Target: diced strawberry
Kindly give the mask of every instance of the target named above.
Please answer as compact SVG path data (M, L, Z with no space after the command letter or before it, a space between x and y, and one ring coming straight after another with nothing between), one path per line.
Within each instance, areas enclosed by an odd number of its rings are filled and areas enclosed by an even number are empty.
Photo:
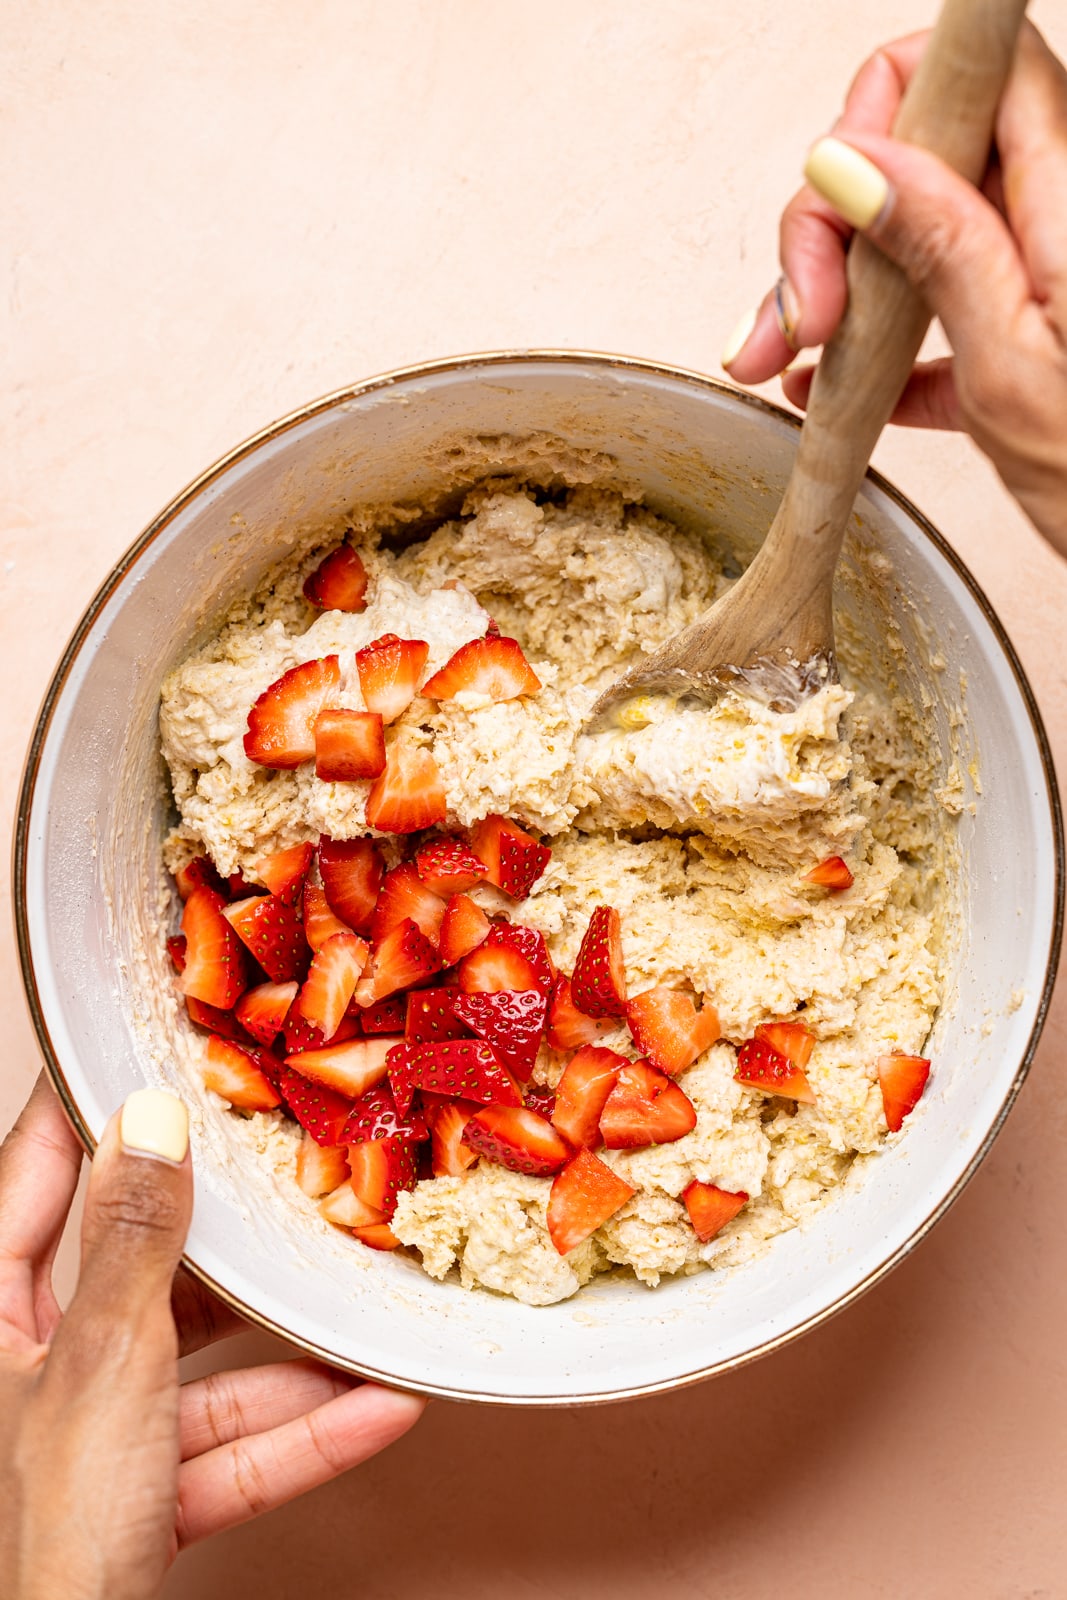
M399 639L397 635L388 633L356 653L355 660L364 700L368 709L381 715L384 723L389 724L402 714L416 694L428 655L428 646L424 641Z
M456 836L447 836L434 839L420 847L415 856L415 863L420 879L435 893L446 898L469 889L485 879L488 875L486 866L472 851L466 841Z
M182 933L186 940L184 969L181 975L180 986L184 994L223 1009L231 1008L247 985L247 960L243 945L225 915L226 903L221 893L205 885L192 890L183 910Z
M340 1044L332 1043L320 1049L301 1052L286 1058L286 1066L315 1083L345 1096L351 1101L358 1099L370 1088L386 1078L388 1053L399 1041L391 1036L379 1036L371 1039L352 1039Z
M201 855L193 858L174 874L176 886L183 901L187 901L195 888L207 887L223 894L224 886L218 871L208 857Z
M349 1147L348 1154L352 1188L361 1200L381 1212L387 1222L394 1214L399 1193L415 1187L416 1173L413 1141L398 1136L360 1142Z
M312 951L318 950L330 938L338 934L352 931L330 908L324 890L310 883L306 883L303 892L303 923L305 939Z
M535 985L547 999L551 994L556 974L543 935L539 930L520 924L508 922L496 922L492 926L485 941L486 949L504 946L514 949L528 962L534 973Z
M528 1083L523 1090L523 1102L530 1109L536 1112L547 1120L553 1121L555 1107L557 1098L556 1091L547 1085L543 1084Z
M299 987L295 980L284 983L263 983L249 990L236 1003L235 1014L244 1028L263 1045L269 1048L282 1030Z
M464 894L456 894L448 901L440 929L440 950L442 958L447 967L457 963L483 942L491 927L489 919L477 904Z
M462 990L468 993L491 993L507 990L526 990L537 989L537 975L531 963L510 944L498 942L491 944L488 939L463 959L459 967L459 983Z
M547 1208L547 1224L552 1243L560 1255L566 1255L618 1211L636 1192L634 1188L588 1150L581 1150L554 1179Z
M549 1004L547 1020L547 1039L552 1049L567 1050L593 1043L616 1030L617 1024L613 1018L593 1018L578 1010L573 1001L571 981L565 974L559 973L556 978Z
M388 1066L390 1082L399 1113L406 1117L416 1088L486 1104L517 1106L521 1105L521 1095L513 1079L502 1066L492 1049L480 1040L449 1040L430 1044L399 1044L391 1051Z
M454 988L430 987L408 993L404 1035L407 1043L434 1043L452 1039L470 1038L472 1032L456 1015L453 1008L453 999L458 998L459 992Z
M299 902L307 874L314 856L314 848L308 841L273 854L256 863L256 870L269 892L287 904L295 905Z
M353 1230L379 1226L382 1222L382 1211L366 1202L356 1193L349 1177L343 1184L327 1196L319 1205L320 1214L334 1225Z
M498 991L489 993L457 992L452 1002L453 1015L490 1045L504 1067L523 1083L530 1079L543 1035L547 1003L544 995L537 988L520 991Z
M218 1036L249 1045L254 1042L235 1016L234 1012L218 1008L190 996L186 996L186 1008L191 1021L195 1024Z
M754 1038L744 1042L738 1050L737 1065L734 1075L736 1081L769 1094L787 1097L803 1103L814 1103L816 1097L803 1071L764 1040Z
M621 924L618 912L610 906L598 906L593 912L579 951L571 981L572 1000L579 1010L592 1017L623 1016L626 1010L627 990L621 943Z
M706 1003L699 1013L690 994L663 986L656 986L634 997L626 1005L626 1019L636 1047L656 1067L672 1076L687 1068L720 1037L719 1017L714 1007Z
M288 1057L306 1051L324 1048L326 1042L320 1030L307 1021L294 1006L290 1009L283 1026L284 1052ZM330 1042L332 1047L362 1035L362 1030L357 1018L346 1014Z
M394 928L407 919L414 921L426 938L437 945L446 906L445 901L425 884L413 863L400 864L385 874L371 924L371 938L376 945Z
M273 982L286 982L294 979L302 980L307 970L311 954L298 908L273 895L256 895L225 907L223 914L233 929Z
M566 1067L556 1089L555 1106L551 1116L552 1123L574 1148L596 1149L602 1142L600 1120L606 1104L616 1085L620 1069L629 1064L626 1058L609 1049L586 1045L576 1053Z
M343 1145L332 1147L321 1147L306 1131L297 1152L296 1175L297 1183L301 1190L313 1200L334 1192L341 1184L346 1184L349 1176L346 1151Z
M405 996L393 996L359 1011L359 1021L364 1035L371 1035L388 1033L396 1035L405 1032L408 1004Z
M550 848L540 843L507 818L498 814L492 814L474 826L471 836L471 848L488 869L489 881L516 899L524 899L547 866L551 856Z
M342 1144L341 1134L353 1103L353 1099L312 1082L285 1066L281 1066L278 1075L279 1088L286 1105L294 1118L319 1145L326 1147Z
M370 955L368 944L350 931L333 935L315 952L307 978L296 1003L301 1016L320 1031L326 1043L332 1040L354 994L357 983Z
M459 1176L478 1160L477 1152L463 1142L463 1132L471 1116L482 1109L477 1102L461 1100L443 1100L434 1114L431 1127L432 1150L432 1167L434 1176Z
M178 934L167 939L166 946L176 971L180 973L184 970L186 963L187 942L185 936Z
M328 553L315 570L304 580L303 593L310 603L321 609L348 612L360 612L366 609L366 593L368 578L363 562L349 544L343 543Z
M848 889L854 883L854 876L845 861L839 856L832 856L825 859L807 874L804 881L824 887L833 892L838 892Z
M361 934L368 932L384 875L384 864L380 848L373 840L363 838L347 841L322 836L319 846L319 866L327 904L344 925Z
M229 1101L231 1105L250 1110L268 1110L280 1105L280 1096L249 1054L231 1041L212 1034L207 1043L207 1062L203 1074L204 1085Z
M416 1140L426 1139L429 1133L426 1120L417 1108L405 1119L400 1118L392 1092L387 1083L382 1082L371 1087L354 1104L343 1130L343 1143L350 1145L373 1139L396 1136Z
M355 1238L367 1247L381 1251L390 1251L400 1247L401 1243L386 1222L353 1228L352 1232Z
M321 659L302 663L288 670L258 698L248 715L248 731L244 737L244 751L249 760L275 769L294 769L315 756L314 722L317 715L340 692L341 676L337 655L330 655Z
M228 875L226 887L228 895L231 900L240 900L262 893L261 887L257 884L249 882L239 871Z
M771 1048L801 1069L806 1067L810 1059L815 1041L814 1035L801 1023L793 1020L759 1024L755 1030L755 1038L768 1044Z
M321 780L329 782L351 782L375 778L385 769L386 755L382 718L378 713L339 708L322 710L314 721L316 776Z
M707 1242L724 1226L735 1217L749 1200L749 1195L742 1191L734 1193L723 1190L711 1184L693 1181L682 1194L694 1230L701 1242Z
M425 683L421 692L425 697L449 701L461 693L477 695L496 702L538 692L542 686L516 640L498 635L488 635L468 642L460 647L444 666Z
M887 1126L893 1132L899 1131L904 1120L914 1108L923 1094L929 1075L931 1063L929 1059L894 1052L878 1059L877 1068Z
M523 1106L497 1104L490 1105L469 1119L463 1134L463 1142L489 1160L513 1170L533 1175L556 1173L570 1156L569 1147L552 1125L535 1112Z
M367 823L380 832L404 835L444 822L447 807L445 790L436 763L428 749L394 744L388 752L385 770L374 781L366 799L365 814Z
M391 930L373 950L370 962L355 990L355 1001L361 1007L365 1007L412 985L440 970L440 957L413 920L407 919Z
M698 1120L695 1108L679 1086L663 1073L641 1061L628 1063L619 1069L616 1084L605 1104L600 1120L600 1129L607 1147L613 1149L641 1148L651 1145L673 1142L691 1132Z

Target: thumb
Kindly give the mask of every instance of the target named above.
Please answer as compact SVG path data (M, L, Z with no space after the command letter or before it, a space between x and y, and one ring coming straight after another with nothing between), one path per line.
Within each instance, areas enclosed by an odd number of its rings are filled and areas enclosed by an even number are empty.
M824 138L812 148L804 171L808 182L844 220L867 236L900 267L942 325L953 348L964 361L989 339L991 327L1007 328L1030 301L1029 278L1004 219L982 193L929 151L887 137L849 130L848 139Z

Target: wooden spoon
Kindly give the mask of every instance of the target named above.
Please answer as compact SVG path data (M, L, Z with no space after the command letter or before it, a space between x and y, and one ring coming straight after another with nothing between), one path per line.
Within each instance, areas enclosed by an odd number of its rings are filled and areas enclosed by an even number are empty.
M791 710L837 676L832 615L833 579L846 527L872 451L901 394L927 329L931 315L900 269L859 234L848 253L849 309L819 362L786 492L759 552L736 585L696 621L609 687L595 704L589 718L598 720L618 702L640 694L663 692L712 700L732 686L778 710ZM947 0L893 125L895 136L933 151L973 183L980 182L988 162L996 110L1011 64L1027 0Z

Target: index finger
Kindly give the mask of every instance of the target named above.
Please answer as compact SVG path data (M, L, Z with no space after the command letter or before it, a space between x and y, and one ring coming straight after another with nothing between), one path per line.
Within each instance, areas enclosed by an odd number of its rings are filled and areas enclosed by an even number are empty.
M996 134L1008 222L1016 237L1037 298L1044 300L1059 295L1067 302L1067 72L1034 26L1028 22L1021 31L1015 65L998 112Z
M82 1148L45 1073L41 1072L25 1108L0 1148L0 1261L35 1262L48 1255L64 1225L76 1190L83 1156Z

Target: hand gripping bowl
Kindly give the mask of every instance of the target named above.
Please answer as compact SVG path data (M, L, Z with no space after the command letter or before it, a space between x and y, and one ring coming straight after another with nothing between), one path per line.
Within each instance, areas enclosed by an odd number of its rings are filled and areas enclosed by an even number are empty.
M995 613L957 556L887 482L870 473L859 499L838 585L844 635L862 636L876 676L916 695L925 683L937 738L980 775L981 792L959 820L958 917L944 1004L929 1049L937 1069L904 1138L864 1165L809 1225L780 1236L754 1264L665 1281L653 1292L629 1278L601 1278L572 1300L542 1309L428 1278L413 1260L366 1251L339 1234L314 1237L264 1174L228 1165L219 1118L179 1075L149 997L172 983L156 926L170 891L158 857L168 813L156 718L160 680L287 549L296 529L332 523L357 503L431 502L490 470L506 471L514 441L555 435L589 465L607 455L658 511L729 535L743 560L756 546L785 484L797 439L795 418L696 374L630 359L547 351L454 359L374 379L308 406L238 448L175 499L124 556L89 607L52 681L28 757L16 838L16 912L24 977L43 1052L71 1117L88 1145L128 1092L146 1081L176 1084L192 1100L198 1199L187 1248L190 1267L248 1317L328 1361L389 1383L437 1395L498 1403L575 1405L672 1389L769 1352L847 1305L915 1247L964 1186L993 1141L1027 1072L1048 1004L1060 941L1063 841L1050 753L1030 689ZM964 681L965 724L952 726ZM944 667L923 670L936 647Z

